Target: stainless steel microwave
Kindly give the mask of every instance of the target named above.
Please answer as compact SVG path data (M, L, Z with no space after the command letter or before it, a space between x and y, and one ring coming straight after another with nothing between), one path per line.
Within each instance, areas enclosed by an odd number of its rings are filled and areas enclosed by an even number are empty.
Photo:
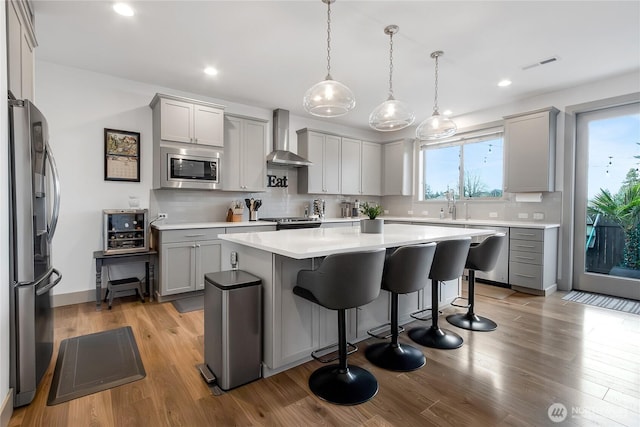
M214 149L198 148L191 148L161 147L161 170L160 187L166 188L205 189L209 190L222 189L221 175L222 157L222 152Z

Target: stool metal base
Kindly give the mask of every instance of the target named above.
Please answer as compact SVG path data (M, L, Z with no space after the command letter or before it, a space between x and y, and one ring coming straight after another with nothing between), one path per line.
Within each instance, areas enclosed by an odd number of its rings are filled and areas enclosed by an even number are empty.
M449 323L460 328L475 331L482 331L487 332L496 330L497 324L490 319L474 314L464 313L460 313L447 316L446 319Z
M413 341L426 347L442 349L455 349L461 347L463 343L463 339L457 334L448 330L432 326L428 328L415 328L410 331L408 335Z
M412 371L420 368L425 365L426 359L423 353L419 350L409 345L399 344L395 346L390 343L377 343L369 346L366 350L365 355L368 360L375 365L382 368L393 371L404 372Z
M339 365L335 364L319 368L313 372L309 379L309 386L312 392L322 399L334 404L347 405L354 405L366 402L376 395L378 391L378 383L375 377L368 371L357 366L349 366L346 370L340 369Z

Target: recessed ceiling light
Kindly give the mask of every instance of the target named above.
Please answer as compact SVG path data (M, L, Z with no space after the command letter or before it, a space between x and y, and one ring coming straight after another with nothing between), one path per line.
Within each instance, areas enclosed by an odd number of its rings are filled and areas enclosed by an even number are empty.
M214 76L218 74L218 70L212 67L208 67L204 69L204 73L208 75Z
M134 15L134 11L132 7L125 3L117 3L113 5L113 10L120 15L130 17Z
M444 110L442 113L443 115L448 116L452 115L452 111L450 110Z
M507 79L502 79L498 84L499 87L506 87L511 85L512 83L513 82Z

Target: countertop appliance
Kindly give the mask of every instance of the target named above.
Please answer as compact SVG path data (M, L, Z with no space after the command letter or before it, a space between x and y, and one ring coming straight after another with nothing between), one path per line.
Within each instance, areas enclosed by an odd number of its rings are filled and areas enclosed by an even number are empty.
M15 100L9 99L9 121L10 125L9 152L10 173L9 178L9 228L10 362L10 386L14 391L14 407L26 405L34 399L37 387L49 365L53 350L53 314L51 304L51 289L61 281L62 276L51 264L51 242L54 235L59 214L60 198L59 178L54 158L48 143L48 127L45 117L29 100Z
M107 209L103 211L103 249L105 254L114 254L144 252L148 251L149 246L148 237L148 209Z
M321 222L319 219L315 219L304 217L278 217L276 218L261 218L262 221L276 222L276 230L300 229L303 228L317 228L321 226Z

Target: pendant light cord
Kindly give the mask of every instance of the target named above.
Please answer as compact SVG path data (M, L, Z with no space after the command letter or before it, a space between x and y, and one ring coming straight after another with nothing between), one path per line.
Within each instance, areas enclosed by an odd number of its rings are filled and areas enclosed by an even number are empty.
M436 55L435 56L435 93L434 104L434 108L433 110L434 114L439 114L438 107L438 70L439 72L438 63L439 54L438 54Z
M330 59L331 61L330 53L331 49L330 45L331 41L331 3L329 0L327 3L328 8L327 13L327 75L326 80L332 80L330 72Z
M389 97L393 99L393 86L392 82L393 64L393 32L390 32L390 52L389 83Z

